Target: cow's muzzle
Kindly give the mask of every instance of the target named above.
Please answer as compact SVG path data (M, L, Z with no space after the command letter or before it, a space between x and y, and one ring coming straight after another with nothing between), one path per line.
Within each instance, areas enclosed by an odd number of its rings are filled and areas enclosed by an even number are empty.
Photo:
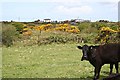
M88 60L87 56L83 57L82 57L81 61L86 60Z

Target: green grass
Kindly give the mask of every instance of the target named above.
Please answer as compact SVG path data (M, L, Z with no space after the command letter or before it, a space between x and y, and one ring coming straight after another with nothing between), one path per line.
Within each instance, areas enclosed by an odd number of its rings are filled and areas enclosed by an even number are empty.
M85 61L80 61L81 59L82 54L80 50L75 47L79 44L52 44L50 45L46 45L36 46L38 45L32 46L21 47L19 46L15 46L7 48L5 47L2 48L3 53L2 56L2 68L3 66L2 73L2 77L5 78L80 78L80 80L92 80L93 74L94 74L93 70L94 68L89 62ZM109 69L109 65L104 65L101 72L101 78L107 76L108 76Z

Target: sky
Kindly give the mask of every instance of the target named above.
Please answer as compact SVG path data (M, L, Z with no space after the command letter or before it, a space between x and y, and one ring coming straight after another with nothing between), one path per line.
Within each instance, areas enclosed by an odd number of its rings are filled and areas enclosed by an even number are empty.
M82 19L94 21L100 20L102 19L112 21L118 21L118 4L119 0L1 0L0 3L0 21L9 21L13 20L14 21L34 21L38 19L42 20L48 18L52 20L52 21L59 20L59 21L62 20L80 19Z
M118 20L120 23L120 0L118 3Z

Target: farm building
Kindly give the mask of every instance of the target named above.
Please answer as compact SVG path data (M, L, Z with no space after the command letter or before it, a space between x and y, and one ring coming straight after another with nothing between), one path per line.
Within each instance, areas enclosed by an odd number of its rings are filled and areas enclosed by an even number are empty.
M49 23L51 22L51 19L44 19L44 22Z

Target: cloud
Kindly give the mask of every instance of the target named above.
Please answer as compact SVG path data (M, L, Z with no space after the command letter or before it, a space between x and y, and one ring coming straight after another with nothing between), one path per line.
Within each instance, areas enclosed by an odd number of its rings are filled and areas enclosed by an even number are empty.
M90 6L83 6L73 7L59 6L58 6L55 11L58 11L56 12L69 15L73 14L71 15L75 14L74 15L84 14L88 14L92 13L93 10L92 9Z
M85 1L81 0L1 0L1 2L56 2L67 3L65 2L69 3L73 3L84 2L91 2L89 3L94 2L119 2L119 0L83 0Z
M109 5L113 4L113 2L98 2L102 5Z
M71 3L75 3L83 1L81 0L1 0L1 2L54 2L67 3L65 2Z
M84 2L106 2L117 3L120 1L118 0L84 0Z
M80 2L82 0L1 0L1 2L63 2L61 3L65 2L64 3L68 2L72 2L72 3L76 2Z

